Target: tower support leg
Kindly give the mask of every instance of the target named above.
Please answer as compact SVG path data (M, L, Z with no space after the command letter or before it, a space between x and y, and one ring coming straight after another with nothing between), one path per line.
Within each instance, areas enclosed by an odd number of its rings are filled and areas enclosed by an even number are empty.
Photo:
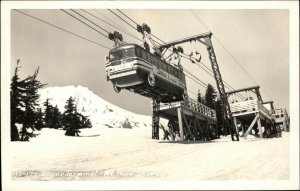
M179 127L180 138L183 140L184 140L183 123L182 117L181 108L177 108L178 121Z
M260 116L257 121L257 123L259 130L260 138L263 138L262 129Z
M152 139L159 139L159 112L158 114L160 107L160 102L156 100L153 100L152 105Z

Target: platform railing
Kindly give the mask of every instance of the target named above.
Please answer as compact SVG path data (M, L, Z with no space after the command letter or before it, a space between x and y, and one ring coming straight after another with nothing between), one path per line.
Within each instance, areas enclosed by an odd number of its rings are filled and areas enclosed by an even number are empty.
M258 100L254 99L255 100L250 100L238 102L232 103L230 104L231 112L234 114L240 113L244 113L256 111L259 111L263 113L271 118L271 112L261 104Z
M234 113L249 112L257 110L257 100L248 100L246 101L237 102L233 103L230 103L231 112Z
M257 101L258 110L260 111L271 118L272 118L272 116L269 110L262 105L264 104L262 104L258 102Z
M160 108L161 110L168 109L181 106L187 107L199 113L208 117L215 118L216 118L216 111L194 100L190 99L187 99L189 100L178 102L166 103L162 103L160 106Z

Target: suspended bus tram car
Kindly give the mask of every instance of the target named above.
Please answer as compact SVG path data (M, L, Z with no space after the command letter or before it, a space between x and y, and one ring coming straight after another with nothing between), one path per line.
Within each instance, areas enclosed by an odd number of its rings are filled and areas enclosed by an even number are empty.
M114 90L119 93L122 89L126 89L150 98L163 102L180 101L186 99L187 95L185 76L183 71L169 64L156 55L135 44L124 44L116 47L110 50L109 54L106 58L106 69L107 81L111 81L113 84Z

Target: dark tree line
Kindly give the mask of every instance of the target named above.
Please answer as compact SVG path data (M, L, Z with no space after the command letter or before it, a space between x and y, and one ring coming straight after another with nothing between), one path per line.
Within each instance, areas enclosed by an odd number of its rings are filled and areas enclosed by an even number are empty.
M66 130L66 135L73 136L79 136L79 129L92 127L91 122L87 117L77 112L76 106L72 97L67 100L64 113L61 113L56 105L54 108L49 102L48 98L43 104L45 108L44 111L39 107L38 102L40 95L38 94L38 90L46 85L40 82L37 78L39 71L38 67L34 74L29 76L24 79L20 79L18 72L20 68L18 59L14 74L11 80L11 86L10 97L11 103L10 107L11 117L11 141L27 141L31 138L36 136L35 131L40 130L45 127L58 129L59 128Z
M223 113L221 101L214 87L210 84L208 84L204 97L201 94L199 89L198 94L197 100L198 102L211 108L215 110L216 110L217 126L218 131L218 135L222 135L220 134L226 135L229 133L224 129L223 122Z

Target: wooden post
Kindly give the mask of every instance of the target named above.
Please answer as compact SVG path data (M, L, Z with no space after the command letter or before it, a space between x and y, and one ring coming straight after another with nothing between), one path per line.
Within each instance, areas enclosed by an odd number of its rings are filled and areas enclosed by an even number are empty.
M257 113L256 116L249 127L244 135L245 138L250 132L255 124L259 117L259 113Z
M193 131L194 135L194 140L199 140L199 137L196 123L196 118L195 113L193 119L192 117L193 123L193 129L194 133Z
M179 127L180 137L183 141L184 139L183 124L182 117L181 108L179 108L181 107L177 108L178 121Z
M171 125L173 124L169 122L169 129L171 136L172 140L175 140L174 129L173 125Z
M237 125L237 121L236 117L233 117L234 123L236 130L237 136L239 136L239 129Z
M241 121L242 132L245 133L245 130L243 122Z
M199 128L199 132L201 133L200 137L201 135L200 139L201 139L205 136L203 130L200 128L202 128L201 125L196 116L195 117L195 118L197 125L198 128L197 129Z
M264 125L264 130L266 137L268 137L267 133L268 134L269 125L266 119Z
M287 128L286 119L287 118L285 114L283 116L284 120L283 118L283 128L285 132L287 132Z
M186 132L186 137L188 137L188 140L192 134L190 128L190 122L189 124L183 112L181 110L181 116L182 114L183 121L186 127L187 133Z
M257 123L259 130L260 138L263 138L262 132L261 121L260 116L257 121ZM259 114L258 115L259 117Z
M207 119L206 118L205 123L207 132L206 137L207 141L211 140L210 139L210 125Z

